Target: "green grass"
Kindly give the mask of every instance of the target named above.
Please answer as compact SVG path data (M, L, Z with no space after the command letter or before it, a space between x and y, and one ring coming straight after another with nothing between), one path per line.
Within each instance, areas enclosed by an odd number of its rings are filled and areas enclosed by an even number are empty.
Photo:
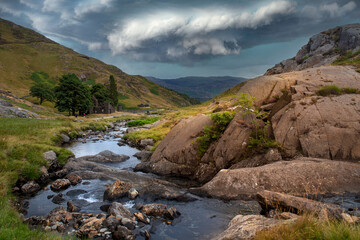
M255 240L276 240L280 239L287 240L346 240L360 240L360 224L352 225L345 222L335 221L331 221L321 220L315 217L311 216L303 216L291 224L283 224L266 231L262 231L256 235Z
M321 87L317 92L318 95L323 96L335 95L348 94L358 94L360 93L358 89L352 88L341 88L335 85L329 85L327 86Z
M43 152L53 150L57 153L59 163L63 165L67 162L68 158L73 155L72 152L58 145L60 133L70 133L70 136L74 137L78 136L80 130L94 129L95 130L103 130L107 124L107 120L101 120L97 122L88 122L92 119L85 119L87 122L80 123L71 121L74 118L61 118L53 120L32 119L10 118L0 118L0 215L0 239L65 239L57 234L47 233L37 230L30 230L28 226L22 222L17 212L11 206L11 202L14 198L11 193L12 188L18 179L27 180L37 179L40 175L39 168L48 164L43 157Z
M152 94L159 95L159 94L158 90L157 90L153 88L151 88L150 91Z
M161 118L157 117L150 117L152 118L148 118L136 120L128 122L127 125L130 127L142 126L144 125L153 123L159 120Z

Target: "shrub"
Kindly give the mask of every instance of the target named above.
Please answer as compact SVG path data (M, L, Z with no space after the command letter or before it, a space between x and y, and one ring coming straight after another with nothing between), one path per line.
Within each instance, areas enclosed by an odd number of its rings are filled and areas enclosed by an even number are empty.
M234 117L236 113L230 112L226 112L222 113L215 113L211 115L211 118L214 123L212 126L205 126L202 132L201 136L196 138L196 143L198 147L198 152L200 156L201 157L202 157L210 146L212 142L213 142L219 139L221 135L226 129L228 125Z
M318 90L317 94L321 96L336 95L340 95L342 91L341 90L338 86L334 85L328 85L323 87Z
M259 153L263 152L267 149L272 148L281 148L281 144L272 139L269 133L270 126L270 122L268 120L265 124L264 122L255 120L253 123L254 125L254 130L251 134L249 140L248 148L252 151L250 152L255 152Z

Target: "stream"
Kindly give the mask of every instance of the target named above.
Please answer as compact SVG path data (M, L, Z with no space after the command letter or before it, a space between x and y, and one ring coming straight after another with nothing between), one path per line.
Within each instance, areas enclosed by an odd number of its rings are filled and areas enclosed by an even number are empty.
M232 218L239 214L245 215L252 214L259 214L261 208L256 201L224 201L216 199L204 198L193 196L198 200L187 202L180 202L173 200L150 200L139 195L135 200L123 199L118 200L133 213L137 211L135 207L139 204L160 203L167 205L169 207L175 207L182 215L169 224L159 219L152 219L150 225L138 226L134 232L136 233L136 239L145 239L139 233L145 230L149 231L151 235L151 239L210 239L215 237L226 229L228 224ZM53 192L50 188L50 184L40 191L33 197L26 199L29 203L25 217L40 216L46 216L50 211L59 206L66 207L68 200L81 207L81 213L102 213L101 206L112 203L103 199L105 185L113 183L113 180L92 179L88 180L84 179L81 183L61 191L65 200L59 204L52 203L52 197L59 192ZM66 147L73 152L77 158L89 155L95 155L104 150L109 150L117 154L123 154L131 157L124 162L114 163L100 163L112 169L119 169L133 172L133 168L141 161L132 155L140 151L128 145L119 146L118 142L127 128L121 127L114 131L106 132L103 139L96 136L88 138L80 139ZM355 210L360 209L360 195L348 194L344 196L327 196L317 199L325 202L337 204L349 211L354 211L354 215L360 216L360 212ZM180 189L186 192L188 187L191 183L184 180L164 178L153 174L149 174L138 172L138 174L152 178L160 179L177 184Z
M148 201L140 196L134 200L130 200L126 199L120 202L133 213L136 211L135 204L160 203L165 204L169 207L174 207L182 214L169 225L159 219L152 219L150 225L143 226L141 230L149 230L152 239L209 239L214 237L225 230L228 224L233 217L239 214L258 214L260 209L257 203L253 201L224 201L216 199L202 198L195 196L198 200L189 202L183 202L164 200ZM114 181L107 180L93 179L91 180L83 180L82 183L72 186L61 192L65 201L59 204L53 203L51 197L59 193L51 190L49 185L32 197L28 199L29 205L25 217L38 216L44 216L56 207L63 206L66 208L67 201L71 201L81 207L81 212L88 213L101 213L100 207L111 202L102 200L106 184L110 184ZM107 132L104 140L82 139L72 143L67 148L73 152L76 158L88 155L94 155L105 150L109 150L115 153L129 156L129 159L120 163L101 163L112 168L120 169L131 171L141 161L132 155L140 151L128 145L120 146L117 144L126 128L120 128L119 131L115 131ZM154 178L160 178L153 174L145 174ZM144 237L138 234L136 239L144 239Z

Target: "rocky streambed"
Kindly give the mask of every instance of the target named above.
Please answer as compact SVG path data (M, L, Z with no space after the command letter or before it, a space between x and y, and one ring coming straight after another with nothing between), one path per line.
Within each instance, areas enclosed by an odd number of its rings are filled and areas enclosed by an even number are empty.
M256 201L225 201L199 197L188 192L189 187L195 186L190 182L176 181L167 179L156 175L139 172L135 173L132 169L141 161L132 155L141 156L140 151L121 141L121 137L126 129L124 123L117 123L114 127L105 133L89 131L83 138L66 146L76 155L63 169L59 180L49 183L34 195L22 197L25 219L30 225L36 227L40 226L46 231L55 231L80 237L88 237L98 239L158 239L209 239L214 238L224 231L232 218L239 214L246 215L260 213L260 207Z

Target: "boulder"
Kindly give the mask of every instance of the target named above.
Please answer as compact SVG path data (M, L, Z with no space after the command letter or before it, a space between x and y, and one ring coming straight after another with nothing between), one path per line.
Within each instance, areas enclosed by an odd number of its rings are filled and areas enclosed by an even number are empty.
M233 218L229 224L227 229L223 233L212 239L221 240L232 240L237 239L246 240L255 238L256 233L265 230L267 230L281 223L282 221L275 219L271 218L267 218L261 215L238 215Z
M68 188L71 184L71 182L67 179L58 179L54 181L51 185L51 189L54 191L60 191L60 190Z
M119 180L116 180L113 184L109 185L107 185L107 187L104 193L104 200L110 200L110 201L126 196L131 188L132 188L132 184L130 183Z
M116 217L117 218L127 218L131 219L132 217L132 216L131 212L120 203L116 202L113 202L109 208L108 211L109 214Z
M331 193L341 194L345 192L360 193L359 185L360 183L360 164L358 163L301 157L292 161L280 161L263 166L251 168L244 168L229 170L221 170L212 180L201 187L191 189L192 192L209 196L225 199L238 199L250 197L254 197L257 193L263 190L267 190L296 195L302 195L312 193L322 194Z
M57 157L55 152L51 150L51 151L44 152L43 155L44 159L49 163L49 165L53 163L53 162L57 160Z
M67 135L63 133L60 134L60 135L62 139L62 143L69 143L70 141L70 137Z
M136 238L132 231L128 230L126 227L122 226L117 226L117 227L116 231L112 233L112 238L115 240L134 240Z
M75 174L71 174L73 173L66 175L66 177L65 178L69 180L71 184L71 185L75 185L82 182L82 178L79 176Z
M140 145L141 147L152 146L154 145L154 140L152 139L143 139L140 141Z
M118 154L116 154L108 150L105 150L95 155L85 156L84 156L79 159L83 159L87 161L97 162L104 163L122 162L129 159L130 157L126 155Z
M143 162L145 162L149 161L153 153L149 151L145 150L141 150L143 151L138 152L133 155L134 156Z
M198 155L197 147L194 143L195 139L201 132L206 125L212 125L212 122L209 116L201 114L196 116L183 119L174 127L171 130L159 144L148 162L142 162L136 166L136 170L155 173L161 175L165 175L189 177L193 176L200 162L200 158Z
M79 232L82 237L86 237L92 238L97 234L101 227L103 222L103 220L95 217L91 217L87 219L86 219L80 227Z
M141 209L142 212L149 216L160 217L161 217L172 220L173 219L181 215L179 211L176 208L172 207L168 209L167 210L167 206L163 204L145 204Z
M150 219L145 216L141 212L138 212L134 213L134 215L139 221L143 223L148 224L150 223Z
M128 193L128 197L133 200L134 199L138 196L139 193L138 192L135 188L131 188Z
M73 203L70 201L68 201L67 204L67 211L72 212L78 212L82 209L81 208L77 206Z
M56 204L60 204L64 202L65 200L63 197L63 195L64 194L60 193L59 194L52 198L52 202Z
M120 220L118 219L114 216L110 215L111 216L108 216L104 222L103 221L104 226L108 228L111 232L114 232L115 231L117 226L120 225Z
M21 187L21 189L22 193L26 194L30 194L36 192L40 190L40 185L38 184L34 181L29 181L31 182L28 182Z
M333 219L342 219L341 213L344 211L338 206L333 204L325 203L320 202L301 197L292 196L287 194L269 191L264 190L258 193L256 197L258 202L262 208L263 212L266 213L273 209L280 211L291 212L298 214L306 213L313 214L319 216L326 212L327 217Z

